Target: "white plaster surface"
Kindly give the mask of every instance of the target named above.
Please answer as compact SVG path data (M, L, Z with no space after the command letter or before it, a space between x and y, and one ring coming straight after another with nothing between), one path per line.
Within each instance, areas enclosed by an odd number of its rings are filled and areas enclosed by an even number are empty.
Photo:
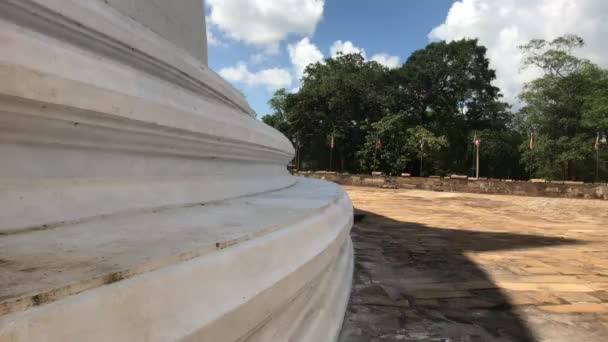
M0 79L0 152L3 162L0 175L0 203L0 232L11 232L74 221L121 211L205 202L282 188L293 183L285 167L293 154L293 147L281 134L248 115L237 104L231 105L193 92L111 59L105 58L84 49L7 21L0 21Z
M179 86L215 102L227 104L220 113L214 114L220 116L232 106L247 114L252 115L253 111L239 92L210 69L198 59L152 31L145 26L98 0L85 1L75 0L5 0L0 2L0 21L2 21L2 56L13 58L10 64L26 64L34 70L47 67L59 73L88 80L95 84L107 79L113 79L121 74L129 79L124 86L133 86L137 79L132 76L145 77L151 76ZM108 66L113 62L119 64L120 72L109 73ZM120 85L125 82L125 78L118 78L114 85ZM32 58L45 63L32 63ZM154 82L158 86L162 86L164 82ZM69 58L75 54L80 55L75 58Z
M283 135L257 120L242 95L210 70L192 48L201 44L179 30L191 32L203 19L185 11L203 8L202 3L151 1L154 5L142 12L146 1L0 0L0 230L0 341L334 341L338 335L350 289L354 259L349 234L352 223L352 204L343 190L335 184L291 177L284 166L293 158L294 149ZM177 17L185 21L174 27Z
M352 207L349 198L339 186L315 180L299 179L297 184L287 189L208 205L121 216L47 230L1 237L0 242L0 258L5 261L0 296L2 309L6 314L0 317L0 340L5 341L86 341L173 340L234 341L247 337L254 341L273 341L269 336L281 336L300 341L319 341L313 337L325 336L327 341L334 340L339 330L348 298L352 273L352 248L348 234L352 223Z
M158 0L98 0L108 4L137 21L148 27L152 30L178 46L184 49L207 64L207 52L203 0L179 0L179 6L174 1Z

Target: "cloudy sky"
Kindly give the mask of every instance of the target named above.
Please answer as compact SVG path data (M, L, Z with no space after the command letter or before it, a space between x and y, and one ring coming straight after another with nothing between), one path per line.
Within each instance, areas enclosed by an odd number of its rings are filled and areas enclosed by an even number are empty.
M492 65L498 76L496 83L502 90L507 101L517 106L517 95L523 83L535 76L534 70L520 71L521 56L516 46L532 38L551 39L566 33L578 34L586 40L588 45L580 54L603 66L608 67L608 0L349 0L207 0L207 18L210 67L243 92L260 117L270 112L267 101L277 89L284 88L293 91L297 89L305 66L341 52L360 52L368 59L393 67L402 64L414 50L422 48L431 41L459 39L465 37L478 38L488 49Z

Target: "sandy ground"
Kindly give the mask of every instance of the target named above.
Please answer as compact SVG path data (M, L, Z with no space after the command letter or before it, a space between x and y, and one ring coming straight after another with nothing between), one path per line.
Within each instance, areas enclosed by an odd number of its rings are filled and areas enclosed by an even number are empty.
M608 341L608 201L465 194L355 187L346 187L358 212L366 216L355 225L352 233L355 244L356 271L352 296L340 341Z

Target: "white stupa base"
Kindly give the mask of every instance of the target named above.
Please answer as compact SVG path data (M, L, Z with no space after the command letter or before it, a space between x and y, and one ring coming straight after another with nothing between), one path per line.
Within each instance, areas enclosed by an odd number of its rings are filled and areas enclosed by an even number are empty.
M169 341L186 340L209 341L331 341L337 338L350 292L353 263L353 253L349 235L352 219L351 202L341 188L331 183L298 178L294 186L282 190L204 205L106 217L68 226L4 236L0 241L0 259L11 261L3 269L1 297L0 341Z
M337 338L349 294L353 267L353 254L349 234L352 223L352 204L343 190L335 184L292 177L285 169L295 152L287 137L258 120L242 95L207 67L204 39L195 32L204 32L204 4L199 0L182 0L170 3L146 0L6 0L0 2L0 232L0 341L11 341L331 341Z

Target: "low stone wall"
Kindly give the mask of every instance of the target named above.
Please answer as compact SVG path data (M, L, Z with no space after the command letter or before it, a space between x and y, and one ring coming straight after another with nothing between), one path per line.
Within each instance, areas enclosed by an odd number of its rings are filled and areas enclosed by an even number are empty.
M305 173L298 173L299 176L328 180L344 185L367 186L391 188L414 189L437 191L514 195L529 196L573 198L596 199L608 200L608 184L595 184L572 182L535 182L489 179L468 179L464 177L428 177L398 177L342 174L327 172Z

